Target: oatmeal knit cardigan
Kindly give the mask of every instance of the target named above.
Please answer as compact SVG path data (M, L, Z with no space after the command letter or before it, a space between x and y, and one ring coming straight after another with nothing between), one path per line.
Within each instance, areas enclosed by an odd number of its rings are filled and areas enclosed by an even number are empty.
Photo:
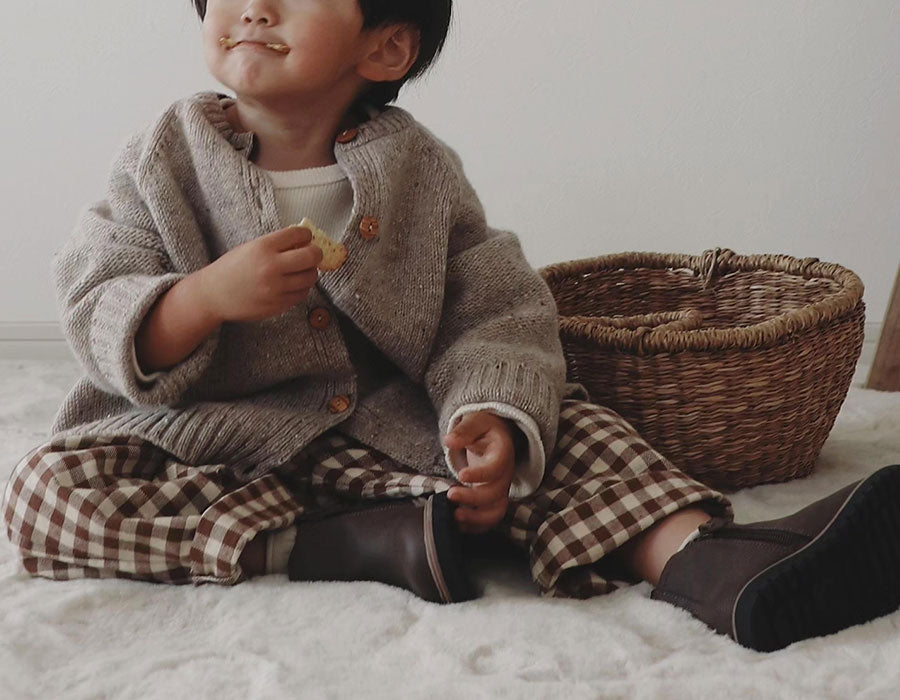
M457 154L401 108L389 107L336 138L333 154L353 184L354 204L348 227L338 238L348 247L348 259L337 271L323 272L306 300L281 315L256 322L226 322L185 359L148 384L137 378L132 357L134 336L154 302L173 285L235 247L281 227L271 181L249 158L256 136L231 129L218 92L201 92L176 102L128 139L113 162L106 198L82 210L74 230L53 257L53 273L64 334L85 373L66 397L53 422L51 436L139 436L191 464L227 464L241 480L251 480L283 464L326 430L335 429L423 473L451 476L448 454L440 439L458 408L483 403L504 403L534 420L546 461L554 450L561 399L588 396L581 385L567 383L555 302L547 285L526 260L514 233L491 229ZM515 483L510 496L522 496L537 487L532 483Z

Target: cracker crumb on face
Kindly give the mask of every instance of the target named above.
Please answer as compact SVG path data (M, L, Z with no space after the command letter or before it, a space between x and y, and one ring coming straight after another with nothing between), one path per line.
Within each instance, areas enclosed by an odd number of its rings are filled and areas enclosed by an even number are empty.
M219 44L226 49L231 49L238 45L240 42L230 37L224 36L219 38ZM266 47L280 53L285 54L291 50L286 44L278 43L266 43Z

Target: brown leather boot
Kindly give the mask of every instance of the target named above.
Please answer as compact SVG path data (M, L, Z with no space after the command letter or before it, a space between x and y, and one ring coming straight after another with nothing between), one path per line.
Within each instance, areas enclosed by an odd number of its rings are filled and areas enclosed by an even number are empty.
M289 580L377 581L409 590L424 600L439 603L451 603L471 600L477 596L465 566L461 534L456 528L453 513L457 505L444 492L419 498L342 508L338 513L321 513L297 520L297 536L287 564Z
M750 648L761 651L774 651L806 638L827 635L893 612L900 606L900 465L885 466L865 479L853 483L785 518L739 525L717 516L700 527L701 534L669 559L651 596L685 609L717 631Z

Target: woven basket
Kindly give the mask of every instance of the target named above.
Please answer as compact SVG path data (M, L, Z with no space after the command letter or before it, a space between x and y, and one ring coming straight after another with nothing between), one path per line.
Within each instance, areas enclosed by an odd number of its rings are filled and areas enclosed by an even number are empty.
M862 346L864 326L863 284L855 273L839 265L781 255L742 256L718 247L700 256L626 253L551 265L539 270L556 298L569 381L584 384L593 402L613 408L636 428L649 443L682 470L710 486L725 491L809 475L846 396Z

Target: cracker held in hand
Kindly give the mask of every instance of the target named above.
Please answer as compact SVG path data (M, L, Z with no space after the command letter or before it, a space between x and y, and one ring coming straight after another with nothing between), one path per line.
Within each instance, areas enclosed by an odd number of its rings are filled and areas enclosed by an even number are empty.
M309 229L312 233L313 237L313 242L323 251L323 258L317 267L323 271L332 271L341 267L347 258L347 251L345 246L341 243L334 241L326 234L312 223L308 217L304 217L299 224L293 224L295 226Z

